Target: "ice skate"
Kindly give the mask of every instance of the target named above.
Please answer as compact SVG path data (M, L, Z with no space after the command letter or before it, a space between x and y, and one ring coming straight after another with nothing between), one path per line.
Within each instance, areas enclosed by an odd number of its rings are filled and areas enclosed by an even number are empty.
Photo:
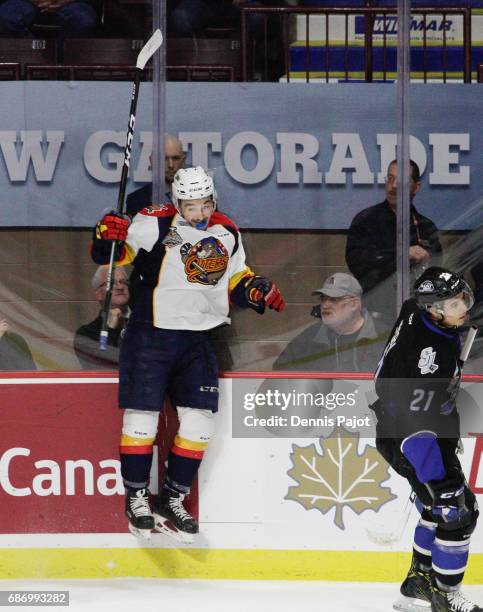
M407 576L400 588L400 597L393 605L393 609L402 612L415 612L424 611L429 612L431 608L431 599L432 595L431 584L431 572L420 570L412 565Z
M145 539L150 539L151 535L151 531L154 527L154 520L150 508L147 489L143 488L138 490L128 490L126 494L125 507L125 513L129 520L129 529L133 535Z
M483 608L482 608L471 602L466 598L460 590L456 591L448 592L443 591L436 586L433 586L433 591L431 603L431 612L483 612Z
M194 535L199 532L198 524L194 518L187 512L183 504L184 496L180 493L163 489L159 497L154 501L153 510L155 529L185 543L192 543L194 540Z

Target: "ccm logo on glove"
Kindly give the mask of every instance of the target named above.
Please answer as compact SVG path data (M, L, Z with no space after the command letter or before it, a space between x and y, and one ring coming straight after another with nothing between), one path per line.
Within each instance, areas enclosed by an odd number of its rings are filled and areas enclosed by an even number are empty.
M451 491L445 492L440 494L440 499L450 499L462 495L464 491L464 487L462 487L462 488L455 491Z

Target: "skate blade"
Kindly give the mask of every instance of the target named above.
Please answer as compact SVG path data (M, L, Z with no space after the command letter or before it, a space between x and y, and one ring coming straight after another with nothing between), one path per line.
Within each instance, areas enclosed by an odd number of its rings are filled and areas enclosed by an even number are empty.
M393 609L402 612L429 612L431 609L431 603L417 598L412 598L400 595L399 599L393 604Z
M152 539L151 538L151 530L145 529L141 529L134 527L129 521L128 525L130 532L135 536L141 539L148 540Z
M194 542L194 538L195 534L191 534L175 529L177 528L172 527L170 522L163 517L159 515L154 513L153 515L155 523L154 529L159 532L167 535L181 542L190 544Z

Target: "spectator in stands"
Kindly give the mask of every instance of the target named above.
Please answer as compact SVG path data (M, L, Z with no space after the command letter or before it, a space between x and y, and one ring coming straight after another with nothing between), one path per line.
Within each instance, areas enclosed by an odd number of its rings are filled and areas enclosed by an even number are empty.
M396 217L397 195L397 164L395 160L389 164L385 185L386 199L381 203L362 210L353 219L348 233L346 251L346 259L349 269L359 281L363 289L365 303L371 310L384 312L392 316L396 316ZM432 221L418 212L413 204L413 199L421 188L420 171L416 163L411 160L410 200L411 204L410 221L410 240L409 255L410 265L414 276L418 276L428 265L437 265L435 258L439 257L442 251L438 236L438 230Z
M24 37L32 37L32 25L59 25L62 29L62 35L66 37L88 37L94 35L98 24L98 18L99 0L1 0L0 5L0 34L4 35Z
M10 331L10 326L6 319L2 318L0 321L0 371L29 371L37 369L35 364L29 347L26 342L21 336Z
M313 295L320 295L320 303L312 311L312 316L320 317L320 321L313 323L292 340L273 364L273 370L304 371L352 372L356 371L373 372L379 359L390 328L384 321L375 318L363 307L361 302L362 288L358 282L352 275L344 273L335 273L326 279L322 287L314 291Z
M108 265L98 267L93 277L91 284L95 292L95 296L100 308L98 316L91 322L82 326L76 331L74 341L74 348L82 369L87 370L118 369L118 361L119 347L129 314L128 304L129 300L129 283L126 271L124 267L115 268L115 272L111 303L108 319L108 349L102 352L99 348L99 338L102 322L102 314L106 293Z
M166 201L171 202L171 186L176 172L184 166L186 155L183 150L181 141L173 135L166 134L164 139L165 155L165 193ZM150 183L133 192L128 195L126 199L126 212L132 217L144 208L152 203L152 184Z

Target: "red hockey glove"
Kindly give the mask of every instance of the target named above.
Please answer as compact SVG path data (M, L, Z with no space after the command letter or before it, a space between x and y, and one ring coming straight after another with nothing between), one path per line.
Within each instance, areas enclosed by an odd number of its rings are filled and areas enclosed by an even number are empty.
M111 211L102 218L96 225L96 238L101 240L118 241L124 241L127 236L130 223L129 219L118 214L114 211Z
M245 295L249 306L261 314L263 314L266 306L279 312L283 311L285 306L285 302L277 286L269 280L263 277L256 276L249 279L245 286Z

